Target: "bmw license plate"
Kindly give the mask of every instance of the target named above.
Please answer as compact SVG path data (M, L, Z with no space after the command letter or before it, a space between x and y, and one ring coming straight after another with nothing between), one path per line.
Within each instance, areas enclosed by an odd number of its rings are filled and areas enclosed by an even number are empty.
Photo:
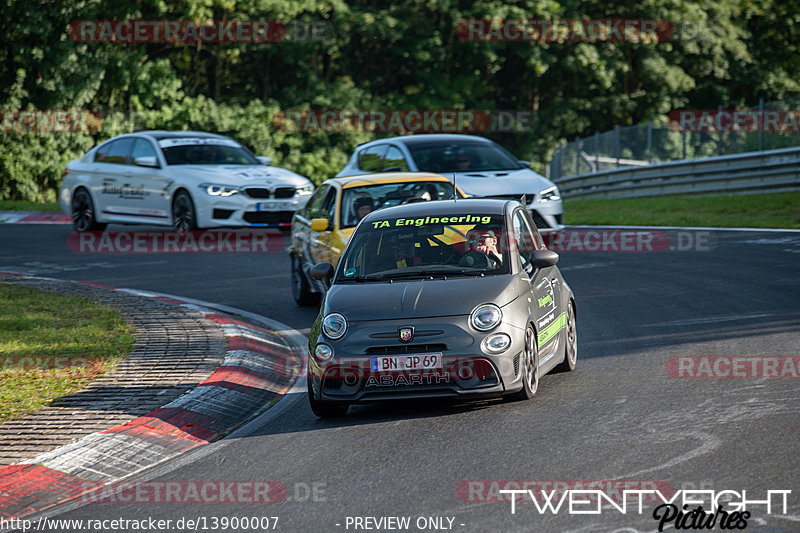
M269 211L278 211L282 210L283 206L281 204L277 204L273 202L258 202L256 205L256 209L258 212Z
M427 354L412 354L396 356L371 356L371 370L374 372L413 371L417 370L442 369L442 353L429 353Z

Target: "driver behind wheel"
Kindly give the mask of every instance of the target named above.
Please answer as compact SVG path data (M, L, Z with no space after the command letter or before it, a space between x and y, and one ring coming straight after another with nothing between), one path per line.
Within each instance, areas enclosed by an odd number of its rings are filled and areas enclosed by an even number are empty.
M466 252L459 261L459 265L463 266L486 269L494 269L499 268L502 264L501 254L497 249L498 237L493 229L476 227L469 231L467 237L467 245Z

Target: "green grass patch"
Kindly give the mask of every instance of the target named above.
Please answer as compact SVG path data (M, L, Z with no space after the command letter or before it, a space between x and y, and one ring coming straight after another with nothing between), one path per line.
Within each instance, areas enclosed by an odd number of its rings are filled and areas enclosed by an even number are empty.
M62 211L58 202L52 202L40 203L27 201L0 200L0 211L25 211L48 212L55 212Z
M78 391L104 373L109 371L126 356L134 342L134 328L126 322L119 312L83 297L65 296L50 292L0 283L0 422L16 418L50 404L54 400Z
M679 226L746 227L771 228L800 228L800 192L766 194L695 197L669 196L648 198L564 200L564 220L567 225L634 225Z

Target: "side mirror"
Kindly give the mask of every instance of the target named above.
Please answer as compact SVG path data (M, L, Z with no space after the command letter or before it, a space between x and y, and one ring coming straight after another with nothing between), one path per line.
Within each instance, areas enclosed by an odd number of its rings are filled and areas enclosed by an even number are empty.
M310 269L310 274L312 278L323 283L327 289L330 285L334 274L334 268L331 263L323 262L316 265Z
M266 166L271 166L272 162L273 161L271 157L263 156L256 156L256 159L262 164Z
M311 230L318 232L326 231L328 228L328 218L315 218L311 220Z
M519 162L523 167L524 168L530 168L531 164L531 162L527 160L518 160Z
M536 250L530 254L530 264L536 268L543 268L556 265L559 259L559 255L555 252L551 250Z
M155 156L143 156L135 158L134 163L136 166L156 168L161 168Z

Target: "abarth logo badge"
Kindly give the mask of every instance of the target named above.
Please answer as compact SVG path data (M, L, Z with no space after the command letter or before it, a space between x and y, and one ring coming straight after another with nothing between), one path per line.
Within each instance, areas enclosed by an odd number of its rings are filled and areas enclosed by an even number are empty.
M412 327L405 327L399 329L399 338L401 342L409 342L413 340L414 328Z

